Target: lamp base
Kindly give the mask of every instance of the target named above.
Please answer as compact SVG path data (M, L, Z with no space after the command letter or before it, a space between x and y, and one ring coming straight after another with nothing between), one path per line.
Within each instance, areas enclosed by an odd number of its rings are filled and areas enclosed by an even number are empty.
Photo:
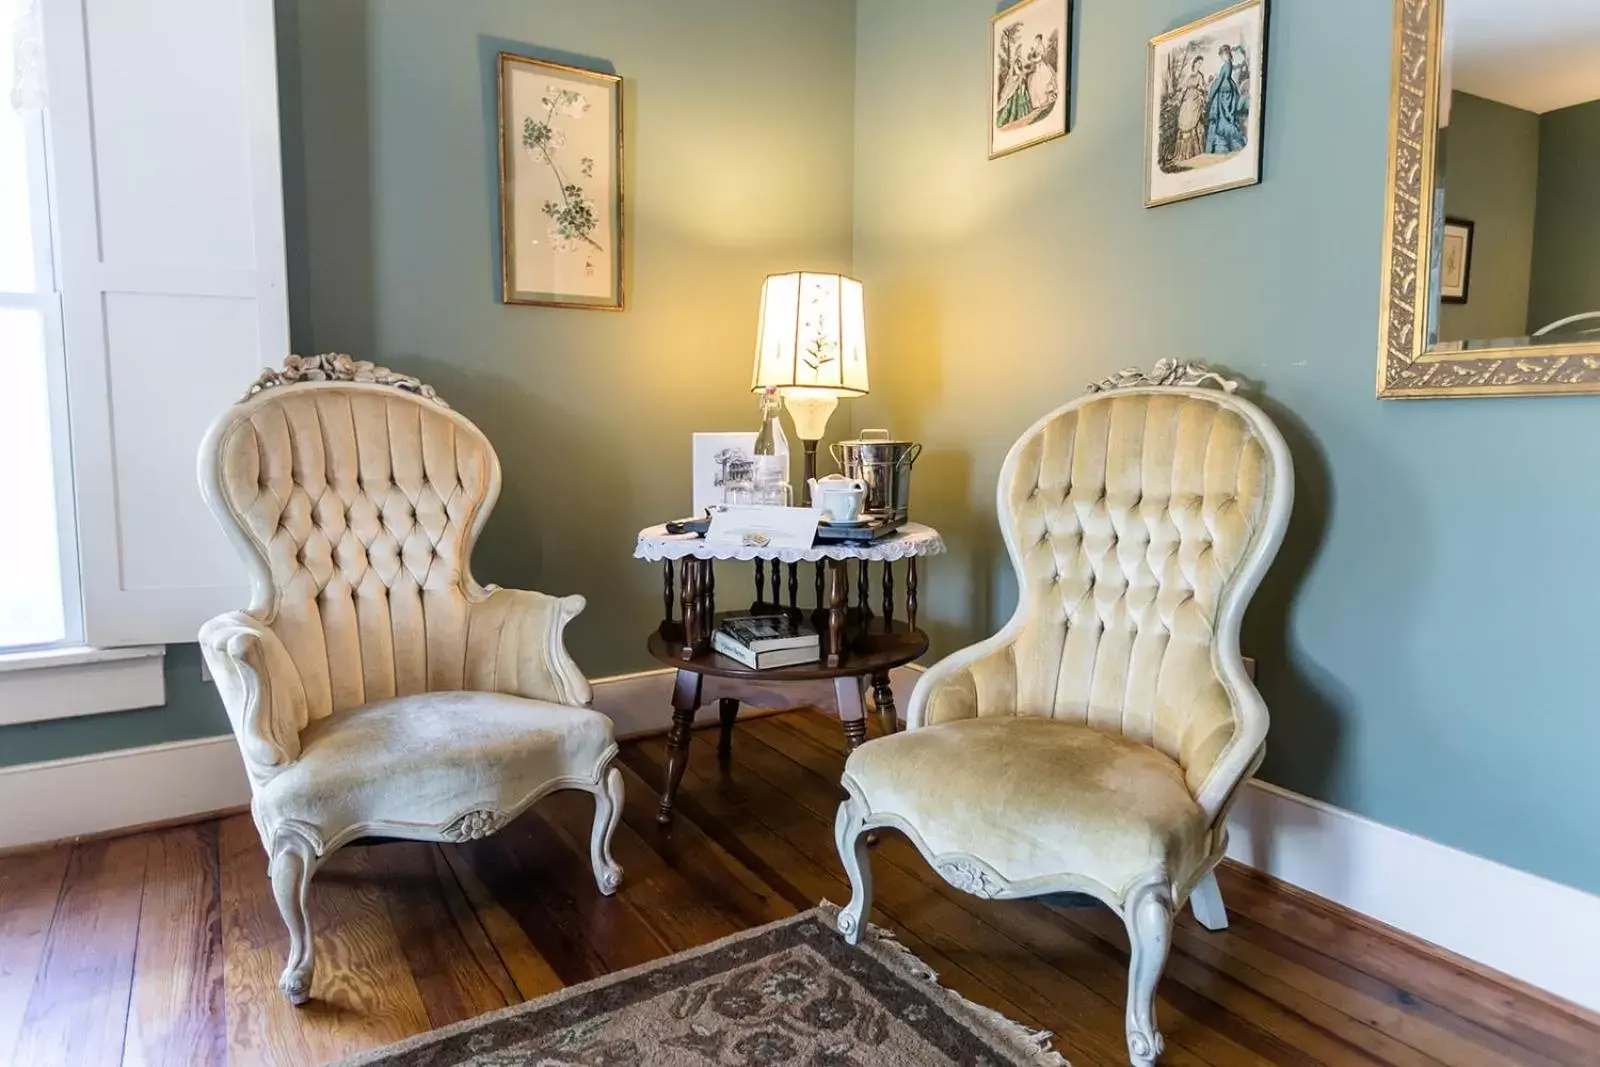
M811 482L817 477L817 456L819 440L802 438L803 455L802 498L808 505L814 506L815 502L812 498L811 489Z
M828 389L796 388L779 389L800 439L815 443L825 436L827 422L838 405L838 395Z
M819 442L825 435L827 422L838 405L838 395L828 390L796 387L780 390L803 447L804 457L803 464L802 499L811 504L810 482L817 476L817 454Z

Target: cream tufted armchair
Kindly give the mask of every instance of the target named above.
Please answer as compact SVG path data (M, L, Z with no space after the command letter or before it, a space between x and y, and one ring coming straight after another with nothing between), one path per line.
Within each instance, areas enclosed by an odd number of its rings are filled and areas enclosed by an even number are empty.
M907 732L868 742L847 759L835 837L854 892L838 926L852 944L860 938L872 895L865 830L900 829L947 882L976 896L1010 899L1073 890L1097 897L1123 917L1132 947L1125 1033L1131 1062L1142 1067L1158 1059L1163 1042L1154 1020L1154 992L1166 959L1173 915L1187 900L1204 926L1220 930L1227 921L1213 871L1226 849L1225 815L1238 789L1262 760L1269 716L1241 661L1238 632L1244 608L1280 545L1292 504L1293 476L1287 446L1266 416L1205 367L1162 362L1152 376L1126 371L1035 424L1012 448L999 477L998 516L1020 588L1018 610L1002 632L935 665L919 680L909 703Z
M251 780L253 818L266 850L274 895L291 940L280 987L295 1005L309 999L314 960L306 893L315 870L339 847L363 835L456 843L489 835L550 791L575 788L593 793L597 804L589 858L601 893L615 893L622 873L609 851L623 796L610 720L589 708L590 686L561 643L564 627L584 608L584 599L478 586L469 573L471 551L500 491L500 465L485 435L418 381L348 357L290 358L284 371L270 371L212 426L199 456L201 491L251 567L253 606L207 622L198 638L230 717Z

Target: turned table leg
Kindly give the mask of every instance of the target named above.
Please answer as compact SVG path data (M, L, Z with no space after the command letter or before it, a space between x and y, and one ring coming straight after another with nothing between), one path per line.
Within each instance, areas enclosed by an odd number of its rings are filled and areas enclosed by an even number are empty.
M694 720L701 701L702 676L697 673L680 669L676 674L672 700L673 720L667 738L667 761L666 776L657 817L659 824L671 822L673 803L688 762Z
M879 671L872 678L874 702L880 718L880 723L886 734L894 734L898 728L895 701L888 671Z
M839 714L846 736L849 750L853 751L865 742L866 734L864 691L868 679L863 676L835 678L836 700Z
M829 598L826 667L837 668L845 661L844 641L847 605L847 582L844 562L830 559L827 563L828 591Z
M732 758L732 736L740 705L736 698L722 697L719 702L720 726L718 749L719 761L726 762Z
M697 562L691 558L686 558L681 562L680 571L681 586L680 597L680 606L683 630L683 639L680 651L680 658L686 661L692 659L697 650L699 617L698 606L699 591L697 584L698 569Z

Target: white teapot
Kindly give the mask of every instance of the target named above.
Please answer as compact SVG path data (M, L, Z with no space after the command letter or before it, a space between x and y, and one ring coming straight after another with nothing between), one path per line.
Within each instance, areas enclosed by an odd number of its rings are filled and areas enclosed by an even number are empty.
M826 520L836 523L855 523L861 521L867 494L867 486L862 480L851 478L841 474L833 474L821 479L812 479L808 481L812 505L821 509Z

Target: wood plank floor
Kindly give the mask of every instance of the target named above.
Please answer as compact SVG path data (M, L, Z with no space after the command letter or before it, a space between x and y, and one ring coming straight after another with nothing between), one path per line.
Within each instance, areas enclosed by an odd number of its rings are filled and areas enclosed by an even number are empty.
M585 858L592 803L584 794L557 794L493 838L458 847L401 843L346 849L325 867L312 886L318 962L313 1004L296 1011L274 988L287 943L266 880L264 856L247 816L0 858L0 1063L17 1067L320 1063L685 949L849 894L831 842L844 742L838 724L812 712L741 721L731 767L718 767L714 734L698 733L674 828L660 833L653 819L664 744L657 738L623 746L628 807L613 847L626 872L622 893L608 901L596 895ZM1479 1067L1600 1065L1600 1026L1594 1018L1406 940L1320 901L1228 867L1221 879L1233 926L1213 935L1184 915L1162 987L1159 1010L1172 1067L1377 1064ZM1126 944L1120 924L1108 911L1067 898L1005 903L980 901L945 886L897 834L885 834L873 854L879 892L873 919L893 929L957 991L1029 1025L1055 1030L1058 1048L1078 1067L1122 1064Z

